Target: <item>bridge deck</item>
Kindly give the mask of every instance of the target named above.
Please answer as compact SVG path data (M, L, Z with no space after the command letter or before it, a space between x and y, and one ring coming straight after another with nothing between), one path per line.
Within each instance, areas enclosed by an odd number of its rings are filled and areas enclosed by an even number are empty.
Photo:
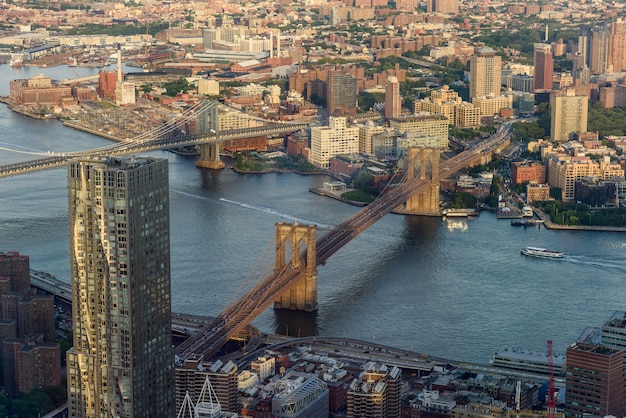
M113 156L126 155L155 150L213 143L222 143L227 141L258 136L264 136L279 135L297 131L307 127L307 123L293 123L266 121L266 125L248 128L225 130L218 132L205 132L195 135L180 135L173 137L169 137L172 131L187 122L193 116L185 116L164 127L158 127L142 136L96 149L53 155L49 157L12 164L0 166L0 177L5 177L17 175L59 167L65 165L69 159L80 157L86 157L102 155ZM207 104L202 104L190 111L194 117L198 117L209 110L214 102Z
M187 359L205 358L214 354L232 336L242 327L248 324L260 313L272 304L276 297L285 291L304 271L306 267L303 262L297 270L288 265L282 271L271 274L262 279L258 284L239 300L219 314L214 322L203 330L176 348L177 360L180 364ZM405 202L410 196L425 191L430 185L429 181L417 178L410 182L401 184L391 190L318 239L316 243L317 251L316 265L322 265L341 248L384 216ZM440 177L447 176L465 167L482 154L490 151L498 144L504 141L510 133L510 125L502 125L498 131L488 139L448 160L440 162Z

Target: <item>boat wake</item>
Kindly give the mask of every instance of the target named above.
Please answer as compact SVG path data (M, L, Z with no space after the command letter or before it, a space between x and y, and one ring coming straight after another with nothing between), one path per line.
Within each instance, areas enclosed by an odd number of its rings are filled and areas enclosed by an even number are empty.
M615 260L611 259L604 259L592 258L588 256L566 256L565 260L573 263L591 266L606 268L614 269L620 271L626 271L626 265Z
M232 204L237 205L244 208L253 210L276 216L285 219L302 224L312 225L316 225L319 229L330 229L334 226L322 224L312 221L305 220L291 215L279 212L270 208L255 205L236 201L223 198L219 198L219 200L228 203Z
M170 187L170 192L175 193L179 195L193 198L205 201L217 201L217 199L207 197L192 193L186 192L179 190L171 188Z

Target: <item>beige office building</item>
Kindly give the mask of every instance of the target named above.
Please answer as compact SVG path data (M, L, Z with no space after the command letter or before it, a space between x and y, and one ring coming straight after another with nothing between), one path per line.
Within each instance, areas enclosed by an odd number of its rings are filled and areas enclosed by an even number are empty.
M171 328L168 162L163 159L136 157L124 158L102 157L71 159L68 167L70 260L71 270L73 315L73 348L67 352L67 373L69 418L104 418L115 417L136 418L173 417L175 412L174 391L174 371Z
M457 127L468 128L475 128L480 126L481 122L481 112L480 108L471 103L463 102L456 107L455 121L454 125Z
M332 157L339 155L354 154L359 152L359 127L347 127L347 121L345 117L329 117L329 126L315 126L311 127L311 150L309 158L310 162L317 167L326 169L329 168L329 162Z
M551 187L557 187L561 189L561 201L568 202L574 201L575 197L575 182L585 177L593 176L597 177L601 177L600 165L586 156L575 157L567 156L555 156L551 157L548 163L548 182Z
M454 124L455 118L455 109L462 101L457 92L449 89L449 86L445 85L441 89L432 91L430 97L420 100L416 100L414 103L414 113L425 112L436 114L441 114L447 117L450 124Z
M470 89L469 93L471 98L486 96L499 96L502 85L502 64L501 57L497 55L493 49L489 47L483 47L478 50L476 54L470 58Z
M213 79L201 78L198 81L198 93L213 96L219 95L220 89L219 81Z
M416 115L398 117L390 120L390 127L401 132L416 132L428 136L435 136L439 138L438 149L448 149L448 118L442 115L425 113L415 114Z
M551 127L550 136L552 141L567 141L572 133L579 132L587 132L588 108L588 98L584 95L576 95L574 88L560 91L553 91L550 96L551 114Z
M513 96L499 96L481 97L477 97L473 98L472 102L474 106L480 109L481 116L494 116L499 114L504 109L511 109L513 106Z
M526 187L526 202L531 203L537 201L546 201L550 199L550 188L549 184L543 184L535 182L530 182Z
M362 154L373 154L373 149L372 140L373 136L381 133L385 131L385 128L379 125L374 124L371 120L370 122L364 124L358 125L359 131L359 139L358 152Z

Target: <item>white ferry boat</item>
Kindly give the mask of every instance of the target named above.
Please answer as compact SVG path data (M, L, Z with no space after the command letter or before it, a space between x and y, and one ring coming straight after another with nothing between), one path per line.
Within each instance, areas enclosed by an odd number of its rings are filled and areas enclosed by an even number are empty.
M563 253L559 251L548 250L543 248L531 247L524 247L521 251L522 254L529 256L544 258L563 258Z

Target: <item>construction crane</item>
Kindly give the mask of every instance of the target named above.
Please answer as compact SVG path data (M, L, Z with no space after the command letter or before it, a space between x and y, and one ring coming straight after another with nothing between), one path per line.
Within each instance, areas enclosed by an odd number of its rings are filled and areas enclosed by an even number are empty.
M549 377L549 381L547 399L547 403L546 418L554 418L556 414L556 395L554 381L554 364L553 347L552 340L547 340L548 350L548 355Z
M515 396L515 409L510 409L507 414L507 418L565 418L563 412L557 412L556 407L556 395L554 373L554 356L552 347L552 343L551 339L548 343L548 366L549 376L548 389L546 397L546 402L547 406L545 410L521 410L522 398L522 385L521 381L517 381Z

